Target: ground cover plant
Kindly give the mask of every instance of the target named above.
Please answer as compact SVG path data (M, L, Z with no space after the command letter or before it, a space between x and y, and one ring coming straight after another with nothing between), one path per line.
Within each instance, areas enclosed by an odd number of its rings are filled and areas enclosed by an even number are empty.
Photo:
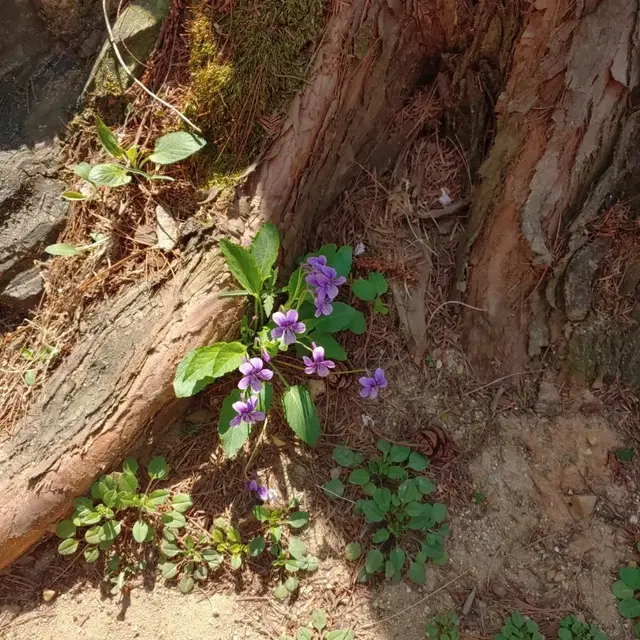
M640 569L636 567L624 567L619 570L619 580L614 583L611 588L612 594L616 597L618 610L622 617L629 619L640 618L640 602L637 595L640 591ZM640 621L635 625L635 634L636 638L640 638Z
M429 640L459 640L459 618L455 612L447 612L433 617L426 623L426 638Z
M313 611L310 622L305 626L299 627L296 631L295 636L280 636L279 640L354 640L355 636L354 632L350 629L329 630L327 617L324 609L318 609Z
M569 615L560 622L560 627L558 631L558 640L608 640L607 636L595 625L581 620L577 617L573 615Z
M500 632L494 636L494 640L543 640L537 623L529 617L523 616L516 610L510 616L506 618Z

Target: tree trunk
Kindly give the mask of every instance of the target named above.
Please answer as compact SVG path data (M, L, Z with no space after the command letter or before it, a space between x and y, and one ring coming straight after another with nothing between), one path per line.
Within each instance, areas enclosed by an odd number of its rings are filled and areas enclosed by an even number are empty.
M207 230L188 245L184 264L176 279L133 288L99 319L49 381L36 409L25 421L17 436L0 451L1 484L0 529L0 568L6 566L40 538L68 510L72 499L87 490L97 474L115 464L144 437L157 432L182 410L185 403L174 398L172 381L176 366L189 349L233 336L244 308L238 298L219 298L218 293L230 285L211 230ZM324 40L316 54L310 82L293 103L280 137L240 189L228 215L243 227L239 239L247 243L264 219L272 220L282 231L286 265L292 263L317 212L327 208L370 154L395 111L413 89L427 58L425 39L443 41L440 23L421 24L412 2L395 2L392 8L382 1L357 0L340 6L329 21ZM360 61L350 54L366 27L370 36ZM393 160L393 139L380 148L390 148L388 160Z

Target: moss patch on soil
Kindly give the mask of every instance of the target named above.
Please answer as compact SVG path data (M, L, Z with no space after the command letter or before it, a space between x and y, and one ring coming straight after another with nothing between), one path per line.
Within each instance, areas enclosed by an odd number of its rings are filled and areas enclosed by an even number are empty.
M259 151L262 143L270 128L276 127L296 91L304 85L314 44L318 39L324 26L324 2L320 0L267 0L257 3L252 0L212 5L208 0L200 0L194 7L188 30L191 50L189 64L191 87L188 115L195 118L213 143L208 154L201 157L207 181L214 184L228 182L228 177L251 161Z

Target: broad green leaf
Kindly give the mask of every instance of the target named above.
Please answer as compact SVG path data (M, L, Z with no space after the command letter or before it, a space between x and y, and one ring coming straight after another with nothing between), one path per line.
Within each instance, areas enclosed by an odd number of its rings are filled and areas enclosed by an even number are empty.
M624 567L620 569L619 574L620 578L625 584L634 589L640 589L640 568L630 567Z
M99 139L105 151L115 158L119 158L125 153L118 143L115 135L104 123L100 117L96 114L96 125Z
M345 446L336 446L333 450L332 455L333 459L342 467L350 467L355 465L355 452L349 448Z
M288 597L290 593L284 584L280 584L275 588L274 593L275 598L279 600L283 600Z
M79 201L88 200L87 196L79 192L75 191L66 191L62 193L61 197L66 200L71 201Z
M230 421L237 415L232 406L235 402L239 401L241 397L241 393L239 389L234 389L224 400L221 408L218 428L221 444L225 454L228 458L232 458L240 451L250 435L251 425L247 423L243 422L236 427L230 427Z
M79 542L72 538L67 538L60 543L58 547L58 553L62 555L70 555L74 553L77 549Z
M266 546L266 542L263 536L259 536L252 539L249 544L249 554L253 557L257 556L263 552Z
M363 503L362 508L363 513L368 522L375 523L383 521L385 517L385 514L373 500L368 500Z
M195 569L193 576L197 581L203 581L207 579L208 575L208 569L206 565L199 564Z
M365 469L354 469L349 476L349 482L352 484L362 486L369 482L370 478L370 473Z
M213 345L192 350L188 353L178 366L174 380L174 390L177 397L187 397L195 395L214 380L238 368L246 354L246 347L240 342L220 342Z
M373 541L375 544L379 544L389 539L390 533L388 529L384 528L377 530L373 537Z
M288 592L291 593L295 592L298 589L299 585L299 581L296 577L291 576L285 581L284 585Z
M303 527L308 524L309 518L309 513L300 511L294 513L289 516L287 523L290 527L295 528L299 528Z
M384 564L384 556L380 550L376 549L372 549L367 553L365 561L365 567L368 573L372 574L376 572L382 568Z
M623 581L619 580L612 585L611 590L612 594L619 599L626 599L633 598L634 593L634 589L623 582Z
M296 640L313 640L314 633L311 629L304 627L300 627L296 632Z
M315 445L320 435L320 424L315 406L307 389L299 386L293 386L286 390L282 397L285 419L294 432L306 443L312 447Z
M190 509L193 504L191 497L187 494L176 494L172 499L171 505L174 510L179 512L184 513Z
M75 535L76 531L76 525L72 521L67 519L59 521L56 526L56 534L58 538L64 539L71 538Z
M426 575L425 568L424 564L417 562L412 562L407 572L407 576L410 580L416 584L421 585L425 583L425 579Z
M92 167L89 163L85 162L81 162L73 167L74 173L86 181L90 181L89 176Z
M407 466L413 470L420 472L425 470L429 463L429 459L420 453L415 451L411 452Z
M354 640L355 638L354 632L350 629L343 629L341 630L334 630L327 633L324 640Z
M352 264L352 256L353 252L352 247L346 245L341 247L340 247L333 258L329 261L330 265L336 270L338 276L348 277L350 273Z
M155 506L159 505L164 504L169 496L169 491L164 489L158 489L150 493L148 497L150 502ZM175 507L174 505L174 509L179 510Z
M118 496L117 490L113 489L106 492L103 497L103 502L105 506L112 508L116 503Z
M138 463L136 459L132 457L127 457L123 463L123 471L128 472L136 476L138 469Z
M164 458L160 456L156 456L149 463L147 467L147 471L151 479L159 480L167 478L168 472L168 467Z
M631 598L629 599L619 600L617 605L619 613L625 618L631 619L632 618L640 617L640 601Z
M386 474L388 478L392 479L401 480L405 480L407 476L407 472L403 467L397 466L392 466L387 469Z
M347 328L353 333L357 335L363 334L366 330L366 320L364 314L358 310L354 310L354 313L351 319Z
M362 551L361 546L358 542L353 542L346 545L345 550L345 556L347 560L354 561L358 559L361 555Z
M409 447L404 446L400 445L393 445L389 453L389 457L391 462L404 462L409 456L411 451Z
M110 520L102 524L100 528L100 541L108 541L113 540L120 534L121 530L121 523Z
M375 286L367 280L363 279L358 279L352 283L351 289L354 295L359 299L365 301L372 301L377 295Z
M373 272L368 275L368 280L375 288L377 295L381 295L385 294L388 290L388 286L387 281L383 274L377 272Z
M164 526L173 529L178 529L184 527L186 522L184 515L182 513L175 511L171 511L166 513L162 514L162 519Z
M325 483L323 487L325 491L330 498L335 498L344 496L345 488L343 483L339 478L335 478Z
M32 386L35 384L36 378L37 373L36 370L30 369L25 372L23 376L24 381L27 386Z
M131 177L124 166L112 164L100 164L92 167L88 179L97 185L102 186L114 187L123 186L131 182Z
M628 462L632 460L634 456L635 452L633 448L620 448L615 451L615 455L617 459L624 462Z
M93 501L89 498L84 497L74 498L73 503L72 503L75 509L77 514L81 516L85 513L93 509Z
M226 260L229 270L243 288L247 290L256 296L260 294L263 280L256 260L252 254L244 248L223 238L220 242L220 248Z
M372 496L374 501L381 511L385 513L389 510L391 505L392 495L389 489L385 488L377 488Z
M306 545L300 539L296 538L290 538L289 543L288 550L290 554L294 559L299 560L303 559L306 555L307 551Z
M97 545L102 541L102 527L97 525L91 527L85 531L85 539L88 544Z
M376 444L377 449L386 456L390 451L392 446L391 443L385 440L381 439L379 439Z
M421 499L421 495L418 489L414 480L410 479L405 481L399 486L397 491L397 495L401 502L407 504Z
M279 249L279 234L276 226L270 222L266 222L261 227L251 243L250 251L257 265L263 281L270 276L272 268L277 260Z
M83 553L86 563L93 563L97 561L100 555L100 551L97 547L93 546L88 546L84 549Z
M316 324L316 331L320 333L334 333L338 331L346 329L350 324L357 311L351 307L341 302L333 302L333 312L328 316L324 316L319 319Z
M432 516L436 523L440 523L447 519L448 513L447 507L442 503L434 503L432 506Z
M157 164L165 165L172 164L187 158L202 149L206 144L206 140L198 135L185 131L178 131L169 133L157 139L155 143L154 152L149 156L149 160Z
M427 495L433 493L436 489L435 485L429 478L422 476L415 478L415 482L418 489L422 494Z
M422 515L424 506L421 502L415 500L408 503L405 508L405 512L412 517L416 517ZM428 511L429 514L429 518L431 518L432 510L430 507Z
M179 589L183 594L187 594L191 592L194 588L195 584L194 578L191 576L183 576L178 585Z
M142 520L138 520L134 525L132 531L133 536L134 540L139 543L143 543L146 539L149 532L149 527L147 523Z
M124 471L118 478L117 483L117 487L120 491L125 492L135 493L139 485L136 475L128 471ZM103 495L103 502L109 492L109 491L105 491Z
M217 569L221 565L223 561L223 556L214 549L206 549L202 551L202 555L204 559L207 563L209 567L213 570Z
M321 609L313 611L312 616L312 624L318 632L322 632L326 628L327 624L327 620L326 615L324 610Z
M238 554L233 554L231 560L231 567L234 571L239 569L242 565L242 556Z
M60 243L62 244L55 244L45 247L45 252L51 255L68 257L73 256L81 255L82 252L77 249L73 246L68 244Z
M405 563L406 555L403 549L399 547L395 547L390 553L390 561L394 568L396 572L401 571Z
M160 550L163 555L168 558L174 557L180 554L181 552L177 545L173 542L168 541L164 539L160 544Z
M325 357L332 360L343 361L347 360L347 354L343 348L332 335L314 332L309 337L309 342L313 341L318 345L323 347L325 351ZM305 355L307 353L305 349Z
M269 529L269 533L272 541L275 544L279 543L280 540L282 535L282 527L280 526L274 526Z

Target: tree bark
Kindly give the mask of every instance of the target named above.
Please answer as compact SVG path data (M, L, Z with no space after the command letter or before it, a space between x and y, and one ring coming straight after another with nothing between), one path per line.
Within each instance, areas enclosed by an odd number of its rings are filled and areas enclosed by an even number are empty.
M158 433L186 404L174 398L172 381L176 366L189 349L234 336L244 307L238 298L221 298L217 295L231 284L217 249L212 229L203 233L187 247L185 262L174 280L142 285L128 292L99 318L48 382L39 403L15 437L1 449L0 568L5 567L33 544L67 511L73 498L85 492L98 474L113 465L150 433ZM342 3L330 19L323 42L316 53L309 84L294 101L280 137L237 193L228 215L243 222L240 240L247 243L264 219L274 221L282 232L286 266L292 263L316 214L329 206L376 147L380 156L391 162L398 143L386 138L378 144L393 114L414 87L428 55L427 42L447 42L439 19L417 15L413 0L386 2L379 0L355 0L350 4ZM361 60L350 53L362 47L363 34L367 34ZM227 236L224 227L216 230L216 235Z

